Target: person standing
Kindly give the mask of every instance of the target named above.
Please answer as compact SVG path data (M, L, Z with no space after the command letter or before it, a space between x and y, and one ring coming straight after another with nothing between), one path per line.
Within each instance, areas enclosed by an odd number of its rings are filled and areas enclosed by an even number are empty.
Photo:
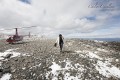
M57 39L55 44L59 44L60 49L60 53L63 49L64 39L61 33L60 35L59 33L59 37Z

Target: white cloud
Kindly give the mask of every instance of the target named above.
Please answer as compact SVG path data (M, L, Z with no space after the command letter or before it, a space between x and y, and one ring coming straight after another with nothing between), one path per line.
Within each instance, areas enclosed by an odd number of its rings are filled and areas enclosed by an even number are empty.
M117 13L118 11L107 12L105 13L100 11L100 9L88 8L91 2L90 1L92 0L83 0L85 1L77 0L39 0L31 0L31 4L27 4L22 2L18 0L0 0L0 23L1 29L6 28L23 27L34 26L38 26L38 28L33 28L24 30L20 30L20 32L27 33L30 31L32 32L30 33L38 33L42 34L42 33L47 35L48 34L54 35L57 34L62 33L66 35L71 33L84 32L89 32L89 33L99 29L102 27L103 29L103 24L104 26L107 21L105 21L109 19L113 16L110 17L110 15L118 15ZM93 16L97 19L95 20L91 20L85 17L87 17L88 16Z

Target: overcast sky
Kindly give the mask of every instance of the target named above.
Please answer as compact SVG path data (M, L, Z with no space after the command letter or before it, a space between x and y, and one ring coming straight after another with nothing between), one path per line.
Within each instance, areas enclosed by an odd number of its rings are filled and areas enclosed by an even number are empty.
M29 32L31 32L33 34L37 34L41 35L42 34L48 36L56 36L60 33L64 35L66 37L108 37L116 38L114 37L120 38L120 0L0 0L0 33L11 34L15 33L14 32L14 30L4 30L18 27L24 27L35 26L39 26L37 27L25 29L19 29L20 34L26 34Z

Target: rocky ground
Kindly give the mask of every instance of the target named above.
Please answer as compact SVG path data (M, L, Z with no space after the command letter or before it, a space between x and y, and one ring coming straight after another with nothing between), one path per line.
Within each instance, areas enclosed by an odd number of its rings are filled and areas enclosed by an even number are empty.
M3 80L8 77L11 79L9 80L120 80L120 43L118 42L103 42L78 39L66 39L65 42L63 52L61 52L59 51L59 47L54 47L55 40L53 39L36 39L38 40L25 41L21 43L14 44L12 45L5 42L5 40L1 40L0 43L0 80ZM8 80L10 79L5 79Z

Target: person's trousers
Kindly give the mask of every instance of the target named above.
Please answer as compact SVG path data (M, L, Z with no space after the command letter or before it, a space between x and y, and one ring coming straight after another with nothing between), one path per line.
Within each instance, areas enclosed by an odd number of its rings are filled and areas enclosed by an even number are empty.
M63 43L59 43L60 48L61 52L63 48Z

